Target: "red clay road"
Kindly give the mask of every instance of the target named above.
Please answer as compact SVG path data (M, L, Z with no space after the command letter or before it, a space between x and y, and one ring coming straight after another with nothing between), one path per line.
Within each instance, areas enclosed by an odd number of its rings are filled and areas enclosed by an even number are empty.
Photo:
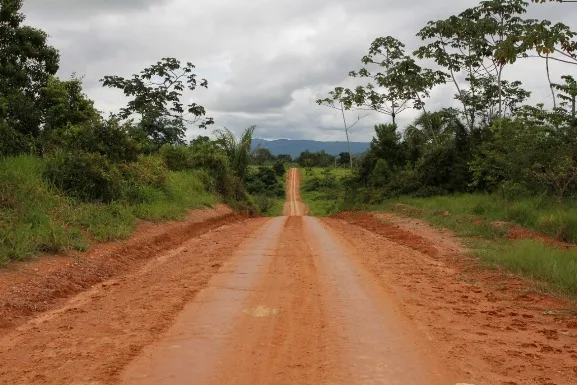
M309 218L299 196L300 171L292 169L288 175L285 217L242 219L189 238L166 249L133 270L75 295L60 306L5 332L0 344L0 384L143 385L367 384L410 385L577 384L577 321L565 301L524 291L527 283L494 271L478 270L456 239L416 221L387 217L385 222L367 214L345 214L338 218Z

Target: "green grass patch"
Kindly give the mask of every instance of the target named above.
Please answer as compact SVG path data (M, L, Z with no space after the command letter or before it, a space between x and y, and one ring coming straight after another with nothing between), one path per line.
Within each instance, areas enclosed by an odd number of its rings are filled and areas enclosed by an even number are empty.
M197 208L217 203L217 198L207 191L201 180L200 174L194 171L168 172L164 188L147 188L141 202L133 204L121 202L114 202L110 204L90 203L83 203L65 196L43 179L44 159L32 156L20 156L0 159L0 263L4 264L15 260L23 260L43 252L54 253L69 249L86 250L91 240L102 241L126 238L133 232L137 219L158 221L184 218L188 209Z
M351 175L351 170L342 168L301 168L301 186L300 193L302 201L306 204L309 209L309 215L314 216L326 216L339 211L342 207L344 196L343 179Z
M497 195L481 194L463 194L459 195L422 198L401 197L371 209L387 209L394 203L402 203L420 209L433 211L445 210L454 215L469 215L493 221L504 221L516 224L545 234L562 241L573 243L577 243L577 201L572 199L561 201L546 197L540 197L520 198L514 201L505 199Z
M484 261L495 266L503 267L513 272L551 285L565 294L572 297L577 297L577 249L567 250L555 248L533 240L518 240L505 242L489 243L481 248L475 249L472 253Z

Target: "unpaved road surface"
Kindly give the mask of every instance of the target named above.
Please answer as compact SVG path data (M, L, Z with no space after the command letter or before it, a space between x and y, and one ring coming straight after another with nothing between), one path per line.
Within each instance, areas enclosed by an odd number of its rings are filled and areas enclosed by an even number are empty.
M364 214L343 214L335 218L320 219L303 216L307 212L298 195L300 176L297 169L288 172L287 199L284 218L229 218L155 250L155 255L102 282L51 304L45 311L8 323L0 340L0 384L148 385L177 384L432 384L508 384L577 384L577 318L567 302L530 291L530 283L493 271L480 268L455 238L414 220ZM0 283L14 279L14 272L2 272ZM21 276L17 284L26 286Z

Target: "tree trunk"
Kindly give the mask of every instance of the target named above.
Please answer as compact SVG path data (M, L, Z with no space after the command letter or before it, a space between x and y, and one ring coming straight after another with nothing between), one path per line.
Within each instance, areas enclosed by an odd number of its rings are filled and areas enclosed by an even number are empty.
M346 135L347 139L348 147L350 161L350 165L351 171L353 168L353 160L352 156L351 147L349 136L348 129L346 131Z
M502 100L502 80L501 82L502 76L503 67L502 65L499 69L498 76L498 80L499 100L499 114L498 112L499 118L503 118Z
M549 64L549 54L547 54L546 59L546 66L547 76L548 80L552 95L554 107L555 108L557 107L555 93L553 86L553 84L551 80Z
M351 147L349 135L347 122L346 119L344 107L341 102L341 110L344 124L347 142L349 153L350 163L351 171L353 168L353 160L351 151Z

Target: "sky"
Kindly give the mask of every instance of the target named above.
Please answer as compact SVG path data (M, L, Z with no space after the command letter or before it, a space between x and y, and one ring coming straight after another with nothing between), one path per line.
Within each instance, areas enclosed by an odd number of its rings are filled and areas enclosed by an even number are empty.
M208 116L215 118L215 126L207 130L189 129L188 138L210 134L213 128L227 127L237 134L252 124L257 126L256 136L267 139L345 140L342 118L339 111L317 105L315 101L326 96L335 86L355 84L348 73L361 67L360 59L366 54L371 43L377 37L391 35L405 43L410 53L423 43L415 35L430 20L444 19L478 3L473 0L414 0L408 1L374 0L55 0L24 0L23 11L27 18L25 23L42 29L50 35L50 41L61 53L60 77L67 78L74 74L83 77L85 92L105 114L116 111L127 102L119 90L104 89L98 81L106 75L130 76L164 57L175 57L182 61L195 63L198 76L209 80L208 90L200 89L190 95L192 101L205 106ZM533 93L532 102L552 103L542 61L528 59L506 70L505 77L512 80L521 80ZM577 3L530 5L530 17L566 23L577 31ZM376 123L389 123L390 117L373 113L360 121L351 131L352 141L371 141ZM435 88L428 104L430 110L453 104L454 89L450 85ZM408 110L399 116L398 123L402 129L418 116L418 111ZM554 65L552 71L554 80L567 73L576 73L576 67ZM348 122L354 122L361 113L352 111L347 113Z

